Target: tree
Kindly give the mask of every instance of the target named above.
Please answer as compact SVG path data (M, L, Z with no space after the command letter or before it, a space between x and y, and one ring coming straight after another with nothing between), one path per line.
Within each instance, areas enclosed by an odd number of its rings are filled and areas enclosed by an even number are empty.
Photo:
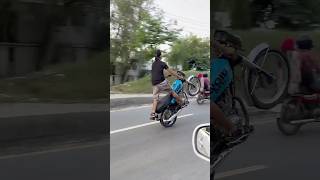
M112 0L111 3L111 57L111 64L116 64L120 69L123 80L127 71L134 62L139 61L146 61L153 57L155 50L159 45L169 43L176 39L179 33L179 30L170 28L170 24L164 23L162 13L157 9L153 7L153 0L133 0L129 1L125 0Z
M170 65L177 67L178 65L182 65L183 66L183 70L189 70L190 68L189 64L187 63L191 60L195 60L198 65L203 66L208 68L210 64L210 46L209 39L202 39L197 37L197 36L192 35L187 37L179 39L180 40L175 41L172 45L171 51L168 53L166 57Z
M252 13L253 21L257 23L260 22L264 22L270 20L274 21L279 25L276 25L280 28L291 29L299 30L300 29L306 29L313 28L314 25L320 23L320 13L318 9L320 2L319 0L269 0L265 1L261 0L254 0L251 4L251 9L253 9Z

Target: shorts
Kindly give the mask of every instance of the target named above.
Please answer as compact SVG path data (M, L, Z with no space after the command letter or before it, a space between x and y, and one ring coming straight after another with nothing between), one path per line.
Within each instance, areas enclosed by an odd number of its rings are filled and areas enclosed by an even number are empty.
M159 100L159 96L161 92L165 92L170 93L172 92L172 90L167 80L164 80L164 81L158 84L153 86L153 99L155 100Z

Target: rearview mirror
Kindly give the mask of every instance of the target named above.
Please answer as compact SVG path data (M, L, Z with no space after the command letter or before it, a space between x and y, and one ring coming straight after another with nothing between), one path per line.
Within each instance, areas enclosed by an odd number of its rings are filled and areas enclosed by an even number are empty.
M210 160L210 124L208 123L204 124L202 124L196 127L193 133L192 141L193 147L193 149L196 155L202 159L205 160L209 162Z

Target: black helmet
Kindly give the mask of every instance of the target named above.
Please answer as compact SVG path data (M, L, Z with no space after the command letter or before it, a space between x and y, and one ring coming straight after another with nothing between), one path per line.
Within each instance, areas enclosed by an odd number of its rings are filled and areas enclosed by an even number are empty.
M305 34L303 35L301 35L297 38L296 43L298 49L309 50L311 50L314 46L313 47L313 42L310 36Z
M158 49L156 51L156 57L160 57L161 55L161 51L162 50Z

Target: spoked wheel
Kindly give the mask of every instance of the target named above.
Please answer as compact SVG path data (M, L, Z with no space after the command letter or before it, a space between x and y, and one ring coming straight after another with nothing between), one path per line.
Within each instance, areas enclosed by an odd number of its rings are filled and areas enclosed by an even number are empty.
M287 136L294 135L299 131L299 130L302 124L293 124L289 122L292 120L297 119L297 117L299 118L300 113L299 106L297 101L293 99L290 99L283 103L280 115L280 118L277 119L277 123L278 129L285 135L289 135Z
M279 52L275 50L265 50L258 55L254 61L254 63L268 73L274 77L268 76L262 73L253 70L249 70L248 79L248 87L249 93L252 98L254 105L259 108L264 109L269 109L280 103L286 95L287 90L289 81L289 67L288 60Z
M199 93L201 84L199 78L195 77L192 77L187 84L187 91L190 96L194 96L198 94Z
M176 112L172 109L168 107L169 108L167 108L162 112L160 120L161 125L163 125L165 127L170 127L174 125L177 119L177 117L176 117L171 120L170 119Z

